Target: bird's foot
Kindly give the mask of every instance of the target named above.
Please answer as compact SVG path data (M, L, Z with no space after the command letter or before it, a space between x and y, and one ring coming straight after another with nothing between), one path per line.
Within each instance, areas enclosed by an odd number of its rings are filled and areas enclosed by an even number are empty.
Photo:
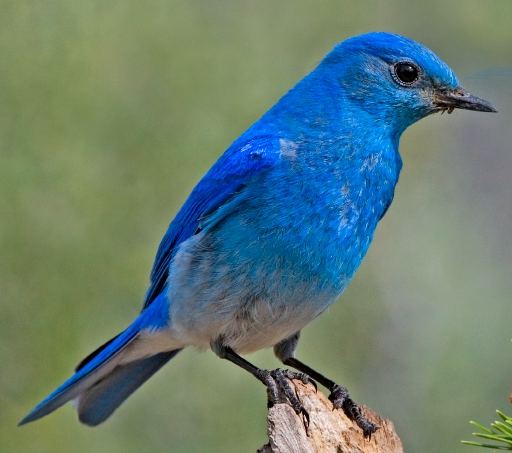
M331 390L331 392L328 398L333 402L333 409L342 409L346 416L357 424L363 431L364 436L370 438L373 433L375 433L379 426L369 421L362 415L358 406L352 399L349 394L347 389L335 383Z
M315 389L315 393L318 389L317 384L310 376L305 373L302 372L298 372L286 369L287 370L280 370L273 370L275 371L281 371L284 375L284 376L290 380L295 380L293 379L299 380L303 383L307 385L308 384L312 384Z
M269 408L278 403L287 403L292 407L296 414L304 416L304 424L306 429L309 427L310 419L308 411L304 407L298 398L296 391L292 387L289 380L296 379L300 380L305 384L311 383L317 388L316 384L307 374L288 370L274 369L276 370L260 370L257 377L266 385L268 392L268 406Z

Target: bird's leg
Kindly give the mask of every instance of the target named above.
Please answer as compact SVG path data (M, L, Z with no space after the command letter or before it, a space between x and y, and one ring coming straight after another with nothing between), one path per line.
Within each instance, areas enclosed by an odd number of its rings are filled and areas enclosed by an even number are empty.
M342 409L347 417L355 422L363 431L364 436L370 438L373 433L380 427L366 419L361 413L358 406L351 398L346 388L327 378L318 372L294 357L294 353L298 343L300 332L296 333L275 346L274 351L277 357L286 365L299 370L325 387L330 391L329 400L332 401L334 409Z
M276 404L283 402L280 397L280 390L290 405L298 415L303 414L305 421L305 427L309 426L309 414L302 404L299 400L294 390L287 379L298 379L307 384L312 381L306 374L288 370L279 370L281 369L270 370L260 369L234 352L231 348L224 345L218 340L211 344L212 350L221 358L228 360L246 370L263 383L267 387L269 400L267 406L271 407Z

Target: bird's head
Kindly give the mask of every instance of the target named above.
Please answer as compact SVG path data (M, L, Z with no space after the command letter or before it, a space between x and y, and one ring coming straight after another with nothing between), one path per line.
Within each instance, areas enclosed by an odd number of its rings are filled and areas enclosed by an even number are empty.
M453 71L428 48L410 39L394 34L382 32L375 32L351 38L337 45L325 58L319 66L320 71L325 71L330 80L340 84L342 96L350 102L354 109L363 110L379 121L392 123L396 131L400 133L409 125L432 113L446 111L450 113L455 109L463 109L487 112L497 111L490 103L471 94L461 87Z

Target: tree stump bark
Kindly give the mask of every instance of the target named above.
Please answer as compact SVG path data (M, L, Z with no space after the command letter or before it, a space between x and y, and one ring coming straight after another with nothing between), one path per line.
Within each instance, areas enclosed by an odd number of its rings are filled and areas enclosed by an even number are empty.
M267 430L270 442L258 449L258 453L403 453L402 443L395 432L393 424L390 420L382 418L365 406L361 407L362 414L380 427L370 440L364 438L361 429L340 410L333 410L332 404L321 391L315 392L313 385L306 385L299 381L295 380L291 383L295 386L299 399L310 415L310 426L306 429L303 418L298 416L288 404L278 404L269 409Z

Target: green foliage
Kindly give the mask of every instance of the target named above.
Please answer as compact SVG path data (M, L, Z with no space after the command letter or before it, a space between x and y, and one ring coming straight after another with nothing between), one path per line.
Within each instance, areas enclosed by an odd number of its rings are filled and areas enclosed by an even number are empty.
M482 433L473 433L474 436L488 440L499 442L506 445L492 444L487 444L470 441L462 441L463 444L488 448L491 448L497 450L505 450L512 451L512 418L497 410L496 412L505 423L498 421L491 423L491 426L494 430L489 429L475 422L471 421L470 423L482 431Z

